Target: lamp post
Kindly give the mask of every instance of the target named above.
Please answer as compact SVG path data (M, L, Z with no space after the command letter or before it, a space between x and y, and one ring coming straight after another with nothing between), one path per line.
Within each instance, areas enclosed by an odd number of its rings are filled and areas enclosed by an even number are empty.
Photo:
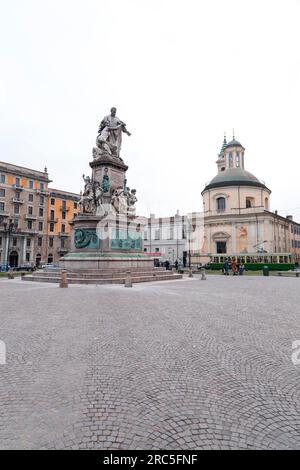
M8 239L7 240L7 245L5 259L5 269L7 270L9 262L9 253L10 241L11 235L14 230L14 224L11 218L9 221L9 224L5 223L3 224L4 226L4 230L7 234Z

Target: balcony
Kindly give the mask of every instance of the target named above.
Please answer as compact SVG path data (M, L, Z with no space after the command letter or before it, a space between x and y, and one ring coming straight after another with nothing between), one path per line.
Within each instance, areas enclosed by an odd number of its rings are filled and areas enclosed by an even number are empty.
M5 211L1 211L0 209L0 217L1 217L5 218L10 216L10 213Z
M63 232L59 232L59 237L69 237L69 233Z
M65 212L69 212L70 208L68 207L60 206L60 211L63 212L64 211Z
M37 220L38 217L35 215L30 214L26 214L25 217L26 220Z
M58 223L58 218L48 218L48 223L54 223L54 224Z
M13 197L12 200L13 203L22 204L24 203L24 200Z
M24 187L21 185L17 184L13 184L13 189L17 190L18 191L23 191Z
M59 247L61 248L57 248L57 253L60 254L65 254L69 252L69 249L64 247Z
M50 194L51 193L45 190L37 189L35 190L36 192L36 194L46 196L44 197L48 197Z

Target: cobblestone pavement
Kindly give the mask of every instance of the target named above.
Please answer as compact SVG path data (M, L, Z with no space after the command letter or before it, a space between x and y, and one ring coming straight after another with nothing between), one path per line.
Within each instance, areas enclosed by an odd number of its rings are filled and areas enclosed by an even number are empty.
M49 449L232 449L300 449L300 367L292 364L292 342L300 339L300 280L295 278L225 277L212 275L205 282L198 279L135 285L131 290L117 285L89 286L72 286L68 289L59 289L56 285L0 280L0 340L5 341L7 349L7 364L0 366L0 448Z

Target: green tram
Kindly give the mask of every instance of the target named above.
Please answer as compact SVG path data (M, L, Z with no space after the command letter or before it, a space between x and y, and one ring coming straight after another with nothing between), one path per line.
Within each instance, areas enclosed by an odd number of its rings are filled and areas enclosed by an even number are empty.
M229 261L235 260L239 264L244 264L246 270L253 270L251 271L262 270L263 266L268 266L269 270L286 271L295 269L295 263L294 256L290 253L256 253L252 254L251 253L247 254L233 254L229 255L223 254L214 254L210 256L210 269L215 270L223 269L223 265L226 259Z

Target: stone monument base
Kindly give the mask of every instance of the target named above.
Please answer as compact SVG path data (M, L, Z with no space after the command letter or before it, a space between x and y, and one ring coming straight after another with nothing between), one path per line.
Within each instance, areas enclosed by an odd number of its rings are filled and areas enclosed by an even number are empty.
M123 271L140 269L145 270L152 270L154 266L153 258L149 258L149 256L143 254L137 253L112 252L104 253L73 252L72 252L60 259L59 265L62 269L66 269L67 271L90 270L125 270Z

